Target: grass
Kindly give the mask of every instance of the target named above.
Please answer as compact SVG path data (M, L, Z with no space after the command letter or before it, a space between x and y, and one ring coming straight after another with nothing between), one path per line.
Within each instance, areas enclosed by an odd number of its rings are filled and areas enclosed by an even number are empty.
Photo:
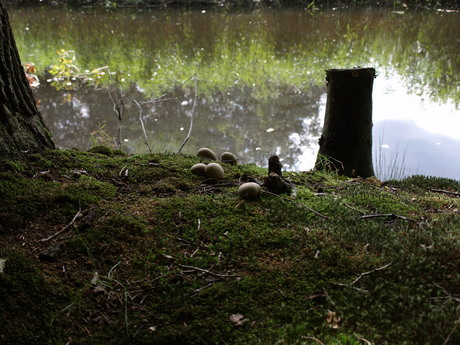
M94 152L50 151L16 162L1 164L0 201L0 258L7 260L0 275L0 341L5 344L60 344L69 342L76 344L208 344L453 344L460 342L457 330L460 318L459 289L460 220L458 216L460 182L451 180L417 176L399 181L382 182L376 179L348 179L326 172L284 173L296 185L297 197L278 197L264 193L256 201L243 201L237 195L237 185L248 176L261 180L268 172L254 165L224 165L225 179L217 182L192 175L188 168L202 159L193 156L168 154L128 156L108 148L96 148ZM58 243L60 248L55 261L40 261L37 255ZM241 313L243 321L238 325L229 319ZM44 239L68 226L66 230L49 240Z

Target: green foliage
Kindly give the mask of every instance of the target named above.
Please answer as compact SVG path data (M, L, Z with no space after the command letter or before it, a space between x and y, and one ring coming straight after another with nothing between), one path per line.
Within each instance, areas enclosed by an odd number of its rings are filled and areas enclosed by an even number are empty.
M75 51L71 50L60 49L56 52L59 56L58 63L52 65L48 71L53 77L50 81L52 86L58 90L68 91L77 89L83 86L90 86L95 87L100 86L104 78L107 79L107 73L110 73L107 67L98 68L91 71L87 70L83 73L76 64L76 56Z

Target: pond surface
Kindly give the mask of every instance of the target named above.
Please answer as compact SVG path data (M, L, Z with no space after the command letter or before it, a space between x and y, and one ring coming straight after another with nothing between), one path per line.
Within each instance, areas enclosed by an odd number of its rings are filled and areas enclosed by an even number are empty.
M10 8L9 12L22 61L35 63L41 83L35 90L40 110L59 147L87 150L96 142L114 143L119 132L123 150L133 153L178 151L188 132L193 118L191 137L181 152L192 153L204 145L218 152L232 151L244 162L266 166L268 157L274 153L280 155L285 169L310 170L314 163L325 110L326 94L324 70L331 68L375 67L378 75L374 83L374 167L378 176L383 179L422 174L460 179L460 53L460 13L447 11L407 12L365 8L312 11L303 8L242 11L220 9L97 12L89 9L75 11L53 8ZM52 65L70 78L57 81L47 72ZM81 78L92 79L93 87L77 87ZM114 103L121 105L121 123Z

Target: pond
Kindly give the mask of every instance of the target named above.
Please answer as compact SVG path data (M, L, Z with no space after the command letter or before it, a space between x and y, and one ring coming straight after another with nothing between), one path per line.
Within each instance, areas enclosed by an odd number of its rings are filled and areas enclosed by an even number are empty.
M242 163L254 163L265 167L270 154L279 154L286 170L310 170L314 164L326 104L325 70L330 68L375 67L378 74L374 82L373 105L374 168L378 177L385 179L420 174L460 179L460 54L460 13L452 11L393 11L389 9L357 8L335 8L316 10L309 8L234 10L222 8L207 8L192 10L174 10L170 9L99 11L88 9L72 10L48 7L10 8L9 12L22 61L35 64L41 84L34 91L45 121L59 147L85 150L98 142L114 144L118 138L124 151L132 153L159 152L177 152L186 138L193 120L190 137L181 152L194 153L201 147L208 147L217 152L230 151L236 154ZM82 78L92 84L81 88Z

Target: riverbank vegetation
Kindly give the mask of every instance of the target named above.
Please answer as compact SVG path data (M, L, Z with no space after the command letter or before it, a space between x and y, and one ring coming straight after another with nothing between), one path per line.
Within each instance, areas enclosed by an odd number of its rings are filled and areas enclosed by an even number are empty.
M396 7L401 7L414 6L424 8L436 8L444 6L458 6L458 2L451 0L417 0L395 1L385 0L381 1L359 0L348 1L338 0L197 0L104 0L43 0L40 2L43 6L48 4L57 5L86 6L100 6L109 8L122 7L156 7L160 6L165 7L185 6L189 7L202 6L247 6L251 7L256 6L271 6L280 7L298 5L311 7L336 5L343 6L368 5ZM8 0L6 3L24 5L37 5L37 2L33 0Z
M193 175L189 168L204 159L195 156L164 154L130 156L107 147L94 147L90 152L51 150L42 154L28 154L24 161L2 162L0 185L0 343L5 344L163 344L454 344L460 343L460 269L459 264L460 242L460 182L451 180L418 176L399 181L382 182L375 179L346 179L329 172L283 173L296 185L296 196L276 196L265 193L255 201L240 200L237 192L238 184L249 179L262 180L267 172L253 164L243 165L223 164L226 178L216 181Z

